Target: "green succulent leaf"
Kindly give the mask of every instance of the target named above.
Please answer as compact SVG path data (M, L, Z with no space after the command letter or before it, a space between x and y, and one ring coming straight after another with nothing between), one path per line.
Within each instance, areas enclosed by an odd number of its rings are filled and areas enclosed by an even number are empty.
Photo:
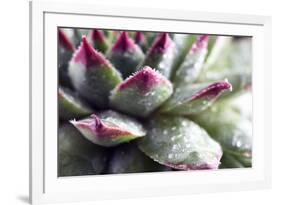
M227 101L222 101L216 103L209 109L193 117L192 119L207 130L210 135L223 146L224 151L237 156L243 157L247 157L251 156L252 148L252 124L250 120L244 117L237 111L238 109L232 105Z
M216 100L223 92L231 90L231 84L226 81L219 81L214 83L206 84L192 84L188 86L182 86L175 89L174 93L170 99L161 107L161 112L166 113L177 115L185 115L196 114L205 110L213 104Z
M72 56L75 49L74 45L62 29L59 28L58 31L58 61L59 79L59 83L67 87L72 87L70 79L68 75L68 70L67 70L69 62Z
M108 173L116 174L119 173L134 173L147 172L164 171L168 171L172 169L169 167L164 166L154 161L150 158L148 157L142 152L139 149L135 144L136 143L132 143L130 144L123 144L115 148L113 152L112 151L112 156L109 163Z
M169 80L164 77L163 75L147 66L146 66L125 80L114 89L111 94L110 98L111 106L116 109L129 114L140 117L146 117L150 114L170 97L173 91L173 87Z
M59 117L62 119L67 120L75 118L78 118L89 115L94 112L93 111L90 107L90 106L77 96L78 95L74 93L70 90L65 88L60 87L58 91L58 101L59 113Z
M107 53L106 52L109 46L109 44L102 30L93 29L90 33L90 41L95 49L103 53Z
M107 151L103 148L92 143L85 139L73 125L66 123L59 127L58 135L59 169L59 176L67 176L84 175L101 174L105 169L108 156Z
M174 76L173 81L177 86L180 85L185 85L190 84L197 80L200 74L204 64L205 58L207 54L208 36L209 35L200 35L193 44L189 52L186 56L183 63L180 66L176 71Z
M91 103L99 108L106 108L108 105L108 97L112 89L118 84L122 81L121 75L102 54L95 50L89 43L85 37L83 37L82 42L80 46L74 54L70 63L69 68L69 75L72 81L73 85L79 94Z
M142 66L149 66L156 69L157 70L166 77L170 78L172 70L172 67L176 56L176 52L175 45L172 39L170 38L168 33L160 33L156 38L152 46L147 52L145 59L142 64Z
M136 44L140 46L143 51L146 52L148 48L148 45L147 40L144 33L142 32L135 32L134 39Z
M121 72L123 77L125 78L127 77L137 70L137 66L143 61L144 57L144 55L141 49L138 45L134 43L134 41L130 38L129 37L127 32L123 32L119 37L107 55L111 63Z
M103 146L108 147L115 146L121 143L128 142L137 138L143 137L146 133L146 132L140 123L134 119L125 115L112 111L104 111L106 112L101 112L98 116L94 114L88 118L77 121L73 120L71 122L82 134L85 138L94 143Z
M233 85L234 92L236 87L243 89L243 82L248 82L246 83L251 84L251 72L252 64L251 60L252 50L252 45L250 39L238 40L232 40L228 37L220 37L218 40L217 50L217 54L210 55L206 62L204 67L204 71L201 73L199 81L204 82L208 81L212 81L220 79L223 77L228 79ZM220 56L218 57L211 58L211 56ZM214 48L212 53L216 53ZM242 86L239 85L238 82L242 83ZM236 83L238 86L235 86Z
M224 153L222 159L221 158L221 163L220 167L227 168L244 168L244 165L239 162L234 156L230 154Z
M140 140L139 141L139 147L143 152L154 160L162 164L176 169L185 170L215 169L219 166L222 153L220 145L209 136L206 131L193 122L183 117L169 117L159 116L150 120L147 126L147 135Z
M174 33L176 34L173 34L172 38L175 44L175 49L177 50L175 59L173 65L172 72L172 76L176 75L175 74L175 72L180 66L183 62L195 39L196 39L196 35L184 34L180 34Z
M58 100L59 121L58 146L58 176L65 176L150 172L161 171L192 170L227 168L246 168L252 166L252 108L251 81L252 59L252 40L246 37L149 32L71 28L60 28L58 30L58 73L59 77Z
M207 70L219 61L222 62L224 61L224 56L230 46L232 37L224 36L211 36L208 45L208 52L204 66L204 70Z
M244 167L252 167L252 156L250 155L237 155L235 156L238 161L242 164L243 164Z

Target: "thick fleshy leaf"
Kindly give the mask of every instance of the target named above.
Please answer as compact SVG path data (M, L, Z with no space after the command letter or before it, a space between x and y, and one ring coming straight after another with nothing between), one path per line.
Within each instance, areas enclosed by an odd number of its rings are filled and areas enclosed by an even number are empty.
M146 55L144 62L143 60L142 66L149 66L154 68L164 75L165 77L170 78L172 70L172 67L176 56L176 52L175 45L172 39L170 38L168 33L160 33L156 38L152 46L148 51Z
M251 72L244 72L226 71L228 72L215 73L211 74L211 73L208 74L208 78L205 79L205 82L208 81L212 82L217 80L218 79L227 79L232 86L232 92L230 92L224 93L222 97L230 97L238 95L244 93L250 89L251 89L252 81L252 77Z
M206 84L192 84L188 86L182 86L176 88L174 93L170 99L165 103L161 109L161 113L162 112L179 115L183 115L196 114L206 109L211 106L222 93L226 91L230 91L232 87L228 81L219 81L214 83Z
M180 66L183 62L187 54L196 38L196 35L186 34L180 34L176 33L174 34L173 34L172 38L175 44L176 50L177 50L175 59L173 65L172 72L172 76L174 76L176 71Z
M140 123L132 118L122 114L112 111L106 111L99 114L98 116L94 114L90 117L82 120L76 121L74 120L70 122L83 134L85 138L96 144L107 147L115 146L115 145L133 140L140 137L145 136L146 132Z
M189 52L186 56L183 63L181 65L176 71L174 76L173 81L176 85L185 85L190 84L197 80L203 67L206 55L207 55L208 35L200 35L193 44Z
M70 90L65 88L60 87L58 91L58 97L59 117L64 120L83 117L91 114L93 111L88 104L81 99L80 99L78 95Z
M132 143L128 144L124 144L117 147L115 149L112 153L112 156L109 163L108 173L116 174L121 173L141 173L145 172L166 171L171 171L171 168L169 167L164 166L152 160L152 159L148 157L142 152L139 149L135 144L136 143Z
M252 125L251 121L239 113L237 108L232 105L229 101L223 101L215 103L210 109L203 112L192 117L193 120L206 129L212 138L213 138L221 144L225 152L238 156L245 157L250 157L252 150Z
M136 44L140 46L143 51L146 52L148 48L148 44L145 36L143 32L136 32L134 38Z
M231 38L233 37L223 36L211 36L208 45L208 52L204 66L204 70L209 68L210 67L215 63L218 61L220 61L222 55L224 55L223 53L229 45L231 42Z
M210 137L209 136L206 131L193 122L183 117L170 117L158 116L158 117L150 120L147 127L147 135L139 141L139 147L144 153L156 161L162 164L176 169L185 170L215 169L217 169L220 163L220 159L222 155L222 150L219 144Z
M90 42L92 42L93 47L97 50L103 53L105 53L107 50L109 46L106 38L104 35L103 31L101 30L93 29L90 34Z
M201 73L199 81L203 82L208 81L212 81L220 79L223 77L226 77L230 79L232 75L236 76L243 76L243 75L247 76L251 75L252 65L251 58L252 60L252 43L251 39L243 38L245 40L234 40L237 38L223 37L219 37L223 41L220 43L224 45L218 45L218 49L219 51L216 58L211 58L211 56L216 56L216 54L212 55L211 53L204 67L204 71ZM235 87L233 82L234 91Z
M136 71L138 65L143 61L144 57L144 55L140 47L136 44L135 44L133 40L129 37L127 32L123 32L119 37L107 55L111 63L121 72L123 77L125 78L132 74L132 73Z
M108 156L107 151L103 148L92 143L85 139L74 126L68 123L59 127L58 135L59 169L59 176L66 176L87 175L98 174L102 173L105 169Z
M222 159L221 158L221 163L220 168L244 168L244 165L239 162L235 157L230 154L224 153Z
M100 108L106 108L108 104L108 97L112 89L118 84L122 81L121 75L110 63L103 55L97 51L90 45L85 37L83 37L82 42L80 46L74 54L69 66L69 75L72 81L73 85L79 94L86 99L92 104Z
M244 154L245 155L234 155L237 160L238 161L242 164L243 164L244 167L252 167L252 157L253 156L249 155L248 156Z
M72 87L71 84L71 82L69 78L67 70L68 66L68 64L72 56L75 49L74 45L62 29L59 28L58 31L58 62L59 78L59 82L60 84L68 87Z
M110 98L111 106L121 111L135 116L144 117L148 116L151 113L163 103L171 96L173 89L172 84L163 75L147 66L146 66L125 80L114 89L111 94Z

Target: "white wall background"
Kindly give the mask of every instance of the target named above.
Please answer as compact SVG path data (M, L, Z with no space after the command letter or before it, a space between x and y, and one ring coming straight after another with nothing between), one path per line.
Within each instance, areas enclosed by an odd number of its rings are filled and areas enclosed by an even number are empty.
M1 2L0 23L1 23L0 40L0 153L0 204L7 205L26 204L28 199L28 87L28 29L29 25L28 18L28 0L10 0ZM193 10L198 11L227 12L233 13L250 14L268 15L272 16L273 28L272 27L273 57L273 110L273 185L272 190L263 190L243 192L192 195L184 196L154 198L132 199L114 201L104 201L92 203L80 203L83 204L98 204L102 205L117 204L129 205L130 204L153 204L160 203L164 205L169 204L224 204L230 205L235 204L280 204L281 184L281 134L278 128L281 128L279 124L281 116L281 91L281 70L280 59L281 53L280 49L281 45L281 15L279 1L263 0L234 0L230 1L222 0L181 0L107 0L88 0L97 4L126 6Z

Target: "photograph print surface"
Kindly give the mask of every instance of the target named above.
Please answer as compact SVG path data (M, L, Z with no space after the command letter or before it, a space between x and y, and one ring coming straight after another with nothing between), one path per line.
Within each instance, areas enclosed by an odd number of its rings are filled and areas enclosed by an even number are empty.
M69 176L175 171L188 171L211 170L232 168L250 168L252 164L252 96L251 92L252 76L252 37L240 36L231 36L139 31L130 31L99 29L64 28L60 27L58 31L58 177Z

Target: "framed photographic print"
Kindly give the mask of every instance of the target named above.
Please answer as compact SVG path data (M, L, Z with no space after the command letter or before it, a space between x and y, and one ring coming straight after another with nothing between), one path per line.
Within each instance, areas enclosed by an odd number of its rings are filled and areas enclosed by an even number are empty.
M36 1L30 3L30 90L31 94L30 135L30 198L32 204L55 202L65 202L150 196L242 190L270 187L271 157L271 129L270 118L271 94L270 79L271 21L269 17L244 15L150 9L124 8L115 7L111 8L89 4Z

